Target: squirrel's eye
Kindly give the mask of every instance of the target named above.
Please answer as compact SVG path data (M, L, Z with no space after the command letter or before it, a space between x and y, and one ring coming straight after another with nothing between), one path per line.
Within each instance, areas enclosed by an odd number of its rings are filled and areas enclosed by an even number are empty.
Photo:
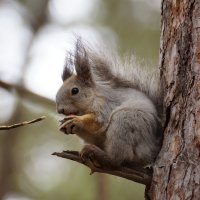
M76 95L79 91L79 89L75 87L76 88L72 88L71 93L72 95Z

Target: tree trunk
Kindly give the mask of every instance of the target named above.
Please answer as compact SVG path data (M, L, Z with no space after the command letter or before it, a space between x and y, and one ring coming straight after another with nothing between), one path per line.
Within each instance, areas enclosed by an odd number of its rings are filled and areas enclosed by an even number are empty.
M187 0L182 1L174 0L163 0L162 4L161 23L161 41L160 56L161 76L164 92L164 108L166 115L164 126L164 140L162 149L158 157L154 172L152 184L149 193L150 199L163 200L185 200L187 199L200 200L200 0Z

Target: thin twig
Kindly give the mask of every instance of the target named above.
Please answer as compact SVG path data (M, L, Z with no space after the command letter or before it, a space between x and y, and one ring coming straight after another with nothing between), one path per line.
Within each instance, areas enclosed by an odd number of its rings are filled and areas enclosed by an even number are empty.
M51 155L56 155L56 156L64 158L75 161L84 165L90 168L91 169L91 173L89 174L93 174L95 172L104 173L121 177L133 181L146 185L146 186L150 184L152 176L152 171L147 169L143 169L143 167L140 171L137 167L137 169L124 167L121 167L115 170L111 169L106 168L108 167L101 166L101 168L94 166L91 160L84 160L80 157L79 152L75 151L64 151L60 153L56 152L55 152Z
M7 125L0 126L0 130L7 130L23 126L34 123L38 122L46 118L46 116L42 116L42 117L37 118L30 121L26 121L19 123L11 125L5 126Z

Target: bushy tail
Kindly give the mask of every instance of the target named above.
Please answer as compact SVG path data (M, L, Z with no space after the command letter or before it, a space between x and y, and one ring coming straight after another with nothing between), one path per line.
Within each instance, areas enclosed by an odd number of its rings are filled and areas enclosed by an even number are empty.
M123 87L128 88L133 88L143 92L153 101L157 108L159 113L162 112L162 90L160 82L160 78L159 69L151 68L141 64L141 62L137 61L134 56L126 57L122 59L116 54L104 53L95 52L89 51L89 57L91 62L92 70L94 76L97 82L102 85L109 85L115 88Z
M97 83L102 85L109 86L116 88L122 87L127 88L133 88L143 92L153 101L157 109L160 115L162 111L162 91L160 82L159 69L152 69L148 67L143 65L138 61L136 60L135 56L127 57L121 59L117 53L111 53L104 49L98 47L98 51L97 51L87 45L83 44L81 40L78 40L76 45L75 54L75 60L85 60L87 59L91 69L93 77ZM85 54L76 53L81 51Z

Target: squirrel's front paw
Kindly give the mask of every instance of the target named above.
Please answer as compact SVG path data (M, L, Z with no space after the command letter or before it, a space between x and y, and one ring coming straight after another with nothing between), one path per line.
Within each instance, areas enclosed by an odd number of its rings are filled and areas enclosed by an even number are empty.
M76 134L77 129L82 127L83 125L82 121L80 116L76 116L72 115L74 116L68 116L63 120L61 122L61 126L60 124L59 130L67 134Z

